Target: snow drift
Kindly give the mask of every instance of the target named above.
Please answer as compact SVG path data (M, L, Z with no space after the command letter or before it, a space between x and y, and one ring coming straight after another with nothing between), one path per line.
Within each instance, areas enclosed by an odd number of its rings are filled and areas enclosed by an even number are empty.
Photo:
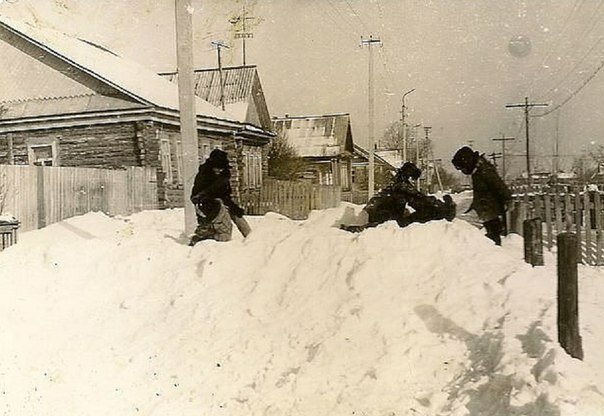
M604 309L596 300L604 288L604 274L596 268L580 268L580 318L586 361L572 360L556 345L556 259L546 254L546 267L533 268L523 263L520 237L510 236L497 248L478 229L461 220L417 224L401 229L391 222L355 235L340 230L334 225L360 207L347 205L313 214L307 221L293 221L276 214L248 218L254 230L247 240L238 235L229 243L206 241L190 249L180 241L182 211L153 211L117 219L94 212L22 235L19 243L0 253L0 411L7 415L438 415L604 415L604 359L598 354L604 331Z

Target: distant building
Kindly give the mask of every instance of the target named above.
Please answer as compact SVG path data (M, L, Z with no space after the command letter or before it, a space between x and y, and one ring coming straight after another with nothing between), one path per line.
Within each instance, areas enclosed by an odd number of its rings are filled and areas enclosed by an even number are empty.
M273 127L276 134L282 135L295 150L298 156L304 158L307 162L304 177L317 184L332 185L340 186L343 191L350 191L352 181L352 165L351 161L354 149L350 120L350 115L346 113L312 116L297 116L273 117Z
M178 94L177 86L141 65L121 57L99 45L52 30L15 21L0 16L0 52L3 58L0 64L0 163L15 164L117 168L128 166L149 166L158 169L158 199L161 207L182 206L183 173L182 168ZM233 165L232 185L236 196L242 192L259 192L263 174L266 170L267 145L275 135L271 133L263 98L257 93L259 86L254 68L239 71L240 77L249 76L249 104L239 104L240 114L224 111L202 98L196 98L198 145L201 162L215 147L228 152Z
M365 193L365 196L357 196L355 195L352 202L359 203L358 200L365 198L365 203L367 198L368 184L368 179L369 151L361 146L356 144L354 146L354 154L352 162L352 188L355 193ZM374 153L375 175L374 173L375 187L376 191L389 183L395 170L400 166L388 158L389 153L382 153L382 151L376 151Z

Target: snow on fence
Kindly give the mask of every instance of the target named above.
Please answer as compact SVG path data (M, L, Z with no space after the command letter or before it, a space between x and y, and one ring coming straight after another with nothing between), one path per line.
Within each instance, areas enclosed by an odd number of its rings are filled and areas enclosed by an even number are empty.
M566 192L551 193L547 192L539 192L514 194L514 205L508 214L508 223L511 231L522 235L523 220L531 218L540 218L542 222L542 228L545 246L551 250L556 245L556 236L563 232L575 232L578 242L578 259L585 264L596 265L604 265L604 192L598 191L586 191L574 188Z
M3 207L0 213L10 213L21 222L21 232L43 227L67 218L93 211L101 211L111 215L126 215L148 209L154 209L158 207L156 172L155 168L141 167L129 167L123 170L115 170L67 167L42 167L23 165L0 165L0 190L3 190Z
M270 211L279 213L293 219L307 219L310 211L336 207L340 204L341 198L341 191L338 186L326 185L319 185L303 182L283 181L269 178L264 180L260 192L254 195L246 195L242 196L240 202L248 214L253 215L263 215Z

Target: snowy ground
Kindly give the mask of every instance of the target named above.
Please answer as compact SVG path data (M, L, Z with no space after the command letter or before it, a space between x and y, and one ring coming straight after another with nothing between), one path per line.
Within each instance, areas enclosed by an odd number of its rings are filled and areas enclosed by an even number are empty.
M206 241L190 249L179 241L183 214L181 210L144 212L127 218L111 218L96 212L20 235L19 243L0 253L0 414L5 415L372 415L484 415L579 416L604 415L604 358L600 352L604 337L604 305L598 301L604 291L604 270L580 266L580 318L585 358L583 362L570 358L556 345L556 258L546 253L546 267L534 268L522 263L522 241L515 235L505 239L503 248L492 245L477 228L460 219L399 228L393 222L354 235L333 227L343 218L349 219L360 207L350 205L314 213L308 221L293 221L276 214L248 218L254 230L245 241L236 231L234 241L223 243Z

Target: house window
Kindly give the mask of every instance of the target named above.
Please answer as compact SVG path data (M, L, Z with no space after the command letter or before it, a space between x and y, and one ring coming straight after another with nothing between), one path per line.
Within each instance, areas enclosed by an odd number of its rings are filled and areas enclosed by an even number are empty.
M341 188L345 190L351 189L350 188L350 186L348 172L348 168L349 164L345 162L340 165L340 170Z
M244 166L243 167L243 184L249 187L250 184L249 179L249 156L247 151L244 151L242 154Z
M182 144L181 140L177 139L175 143L176 151L177 176L177 180L179 183L183 183L183 165L184 165L183 161Z
M171 159L170 144L170 140L166 137L162 137L160 141L160 151L161 163L162 169L165 174L165 179L167 183L172 183L173 181L172 164Z
M56 149L56 142L46 144L34 144L28 145L28 162L30 165L43 166L58 166L57 154Z
M257 187L261 186L262 184L262 158L260 154L259 154L255 156L255 167L256 167L255 171L255 175L256 181L255 182Z
M251 189L260 187L262 184L262 160L261 151L259 148L251 147L247 147L242 153L243 168L242 171L242 182L246 188Z

